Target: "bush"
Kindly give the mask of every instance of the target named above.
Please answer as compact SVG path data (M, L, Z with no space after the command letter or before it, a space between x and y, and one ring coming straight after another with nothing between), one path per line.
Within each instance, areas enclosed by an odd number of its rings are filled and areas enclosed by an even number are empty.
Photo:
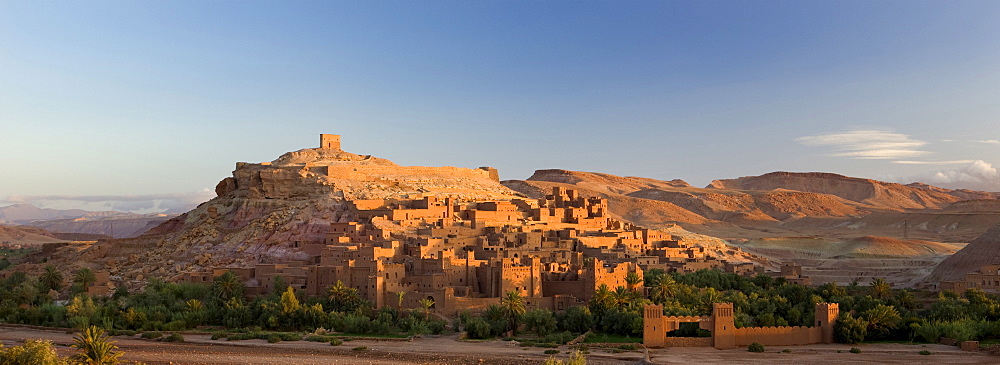
M751 352L756 352L760 353L765 352L765 347L761 344L757 342L752 342L748 347L748 351Z
M353 351L357 351L362 352L362 351L366 351L369 349L365 346L360 346L352 348Z
M837 342L851 344L862 342L867 335L867 329L868 325L866 321L859 318L855 318L849 314L844 314L839 317L834 327L834 334Z
M860 349L856 347L852 347L849 352L851 353L855 353L855 354L863 352Z
M151 332L146 332L141 335L141 338L146 339L157 339L163 337L163 334L160 332L153 331Z
M344 343L343 342L341 339L337 338L334 338L330 340L330 344L333 346L338 346Z
M44 340L27 340L23 345L6 348L0 348L0 364L62 364L66 363L63 359L58 357L56 350L50 341Z
M221 338L225 338L229 336L229 334L225 332L216 332L212 334L211 339L213 340L217 340Z
M932 353L930 351L926 350L923 350L918 353L921 355L931 355Z
M790 353L793 352L789 349L784 349L780 352L785 353Z
M281 336L280 336L276 334L270 334L272 335L268 335L267 339L268 343L277 343L281 341Z
M167 342L185 342L185 340L182 334L178 333L172 333L164 339Z
M618 349L630 351L634 351L638 349L639 348L638 345L634 344L623 344L618 347Z
M551 355L560 353L560 351L559 350L551 349L550 350L546 350L545 349L544 354Z

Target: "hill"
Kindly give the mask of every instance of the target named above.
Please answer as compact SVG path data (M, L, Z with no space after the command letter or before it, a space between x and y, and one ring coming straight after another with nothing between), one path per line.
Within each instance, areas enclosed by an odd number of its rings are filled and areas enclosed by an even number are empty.
M57 236L41 228L18 226L0 225L0 243L7 245L39 245L45 243L66 242L66 240L58 238Z
M970 242L965 247L943 261L923 280L928 283L935 284L940 281L953 281L963 279L965 274L979 270L980 266L1000 263L1000 225L997 225Z

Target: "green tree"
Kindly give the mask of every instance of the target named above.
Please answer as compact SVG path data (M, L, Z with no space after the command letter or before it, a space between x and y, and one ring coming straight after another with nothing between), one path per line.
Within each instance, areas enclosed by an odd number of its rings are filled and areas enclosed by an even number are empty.
M89 287L93 285L96 281L96 275L91 269L87 268L81 268L74 273L73 281L74 285L73 290L75 293L86 292Z
M654 302L661 304L675 297L676 296L679 284L669 275L665 275L660 278L656 284L652 287L651 298Z
M525 301L520 292L516 291L508 291L501 299L501 307L503 308L504 314L508 322L508 330L516 332L522 316L526 313L526 306Z
M283 313L287 315L292 314L298 311L301 307L300 303L296 296L293 287L288 286L281 296L280 302L281 308Z
M545 309L534 309L536 310L527 311L523 317L523 323L525 324L526 330L535 331L540 336L545 336L555 331L557 326L557 321L552 311Z
M874 298L882 300L890 298L892 295L892 291L891 286L885 279L881 278L874 278L871 282L871 294Z
M223 301L227 301L231 298L238 297L242 297L244 290L245 290L244 285L238 276L233 271L228 271L225 273L215 278L213 282L212 290L215 296Z
M639 284L643 282L643 278L635 271L632 271L627 273L624 279L627 284L630 291L636 291L639 286Z
M843 313L838 319L834 327L834 333L836 341L842 343L853 344L858 343L863 341L867 335L867 330L868 324L864 319L856 318L847 313Z
M887 335L896 328L901 320L899 313L894 307L881 304L879 304L861 314L867 323L868 332L883 337Z
M95 326L90 326L73 338L75 343L71 346L82 351L73 358L82 364L93 365L97 365L116 364L122 353L117 351L118 347L113 342L108 339L103 330Z
M352 311L361 305L365 301L361 297L357 289L346 286L343 282L338 280L335 284L327 288L326 292L329 303L332 310L346 312Z
M64 279L62 273L56 269L53 265L47 265L44 270L43 274L39 278L40 288L45 291L52 290L58 291L62 288Z

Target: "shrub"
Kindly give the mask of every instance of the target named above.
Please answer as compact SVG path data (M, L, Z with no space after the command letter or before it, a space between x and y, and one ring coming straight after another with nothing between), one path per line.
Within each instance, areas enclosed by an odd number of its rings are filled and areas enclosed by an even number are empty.
M277 343L281 341L281 336L280 336L276 334L270 334L272 335L268 335L267 340L270 343Z
M860 353L862 352L861 349L860 349L856 347L852 347L849 352L854 353Z
M157 339L163 337L163 335L161 332L153 331L151 332L146 332L141 335L141 338L146 339Z
M855 318L849 314L844 314L839 317L834 327L834 332L837 342L852 344L862 342L867 335L867 331L868 323L863 319Z
M930 351L926 350L923 350L918 353L921 355L931 355L932 353Z
M164 339L167 342L185 342L185 340L182 334L178 333L172 333Z
M338 346L344 343L343 342L341 339L337 338L334 338L330 340L330 344L333 346Z
M229 334L225 332L216 332L212 334L211 339L213 340L217 340L221 338L225 338L229 336Z
M362 352L362 351L366 351L369 349L365 346L360 346L352 348L353 351L357 351Z
M65 364L65 359L59 358L54 347L50 341L44 340L27 340L23 345L6 348L0 348L0 363L5 364Z
M748 347L748 351L751 352L758 352L760 353L765 352L765 347L761 344L757 342L752 342Z
M554 349L544 350L544 354L551 355L560 353L560 351Z
M789 349L784 349L780 352L785 353L790 353L793 352Z

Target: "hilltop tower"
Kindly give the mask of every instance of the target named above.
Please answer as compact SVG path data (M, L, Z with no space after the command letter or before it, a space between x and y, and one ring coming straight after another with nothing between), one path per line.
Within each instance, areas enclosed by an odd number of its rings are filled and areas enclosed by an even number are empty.
M815 327L819 327L821 330L821 343L834 343L834 326L839 315L839 303L817 303L815 309Z
M735 328L734 307L732 303L713 303L713 340L715 349L731 349L736 348L736 337Z
M320 134L320 149L331 149L341 151L341 144L340 135L328 134Z

